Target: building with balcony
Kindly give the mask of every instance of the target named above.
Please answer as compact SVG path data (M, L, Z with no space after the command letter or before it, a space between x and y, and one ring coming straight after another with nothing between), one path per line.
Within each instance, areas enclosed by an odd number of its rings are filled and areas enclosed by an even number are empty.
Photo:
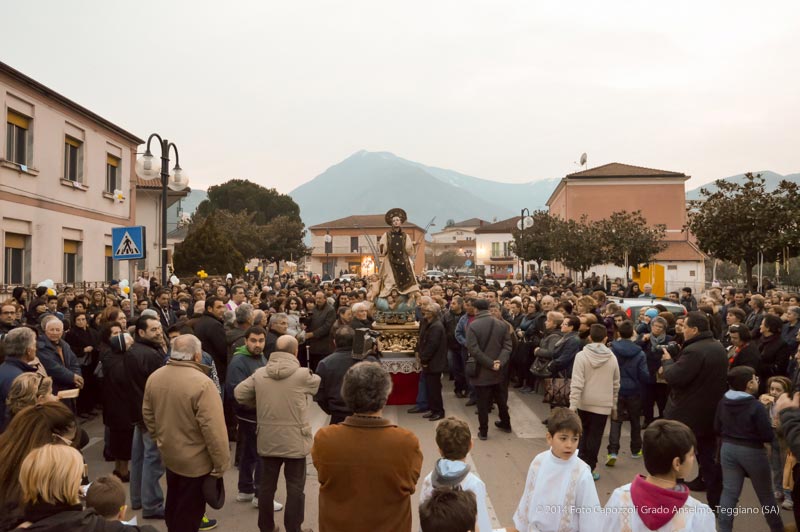
M380 238L389 228L384 219L384 214L375 214L371 215L355 215L315 225L310 228L312 253L307 262L307 273L333 278L337 277L342 273L350 273L363 276L367 276L377 272L378 264L378 245ZM417 257L412 258L414 269L417 275L421 275L424 268L425 247L424 230L415 224L407 221L403 226L403 230L415 241L420 241L417 251ZM325 236L330 235L330 242L326 245Z
M476 250L476 237L475 230L491 223L478 218L472 218L470 219L448 225L441 231L431 234L432 239L426 251L426 259L431 268L435 268L438 263L437 258L443 254L449 252L454 252L459 256L465 258L471 258L475 256Z
M475 229L476 243L475 264L478 271L482 270L485 277L498 280L515 279L521 267L518 257L511 250L511 244L513 240L512 232L520 218L518 215L498 222L484 225Z
M48 278L57 283L94 282L132 276L133 263L112 261L111 231L113 227L134 225L136 196L132 176L137 147L143 140L0 61L0 109L6 126L0 130L0 246L3 250L3 260L0 264L0 282L4 285L31 284Z

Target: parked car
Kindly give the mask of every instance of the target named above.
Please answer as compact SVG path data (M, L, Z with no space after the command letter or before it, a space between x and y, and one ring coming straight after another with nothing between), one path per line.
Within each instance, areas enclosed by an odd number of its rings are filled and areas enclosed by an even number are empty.
M338 282L348 282L352 283L354 281L358 279L358 276L354 274L344 274L342 275L335 280Z
M687 314L687 310L683 305L655 297L651 298L630 298L608 297L606 301L612 302L620 306L621 308L634 323L638 323L638 319L640 310L645 307L653 307L656 305L661 305L676 316L683 316Z
M444 272L437 270L429 270L424 273L426 278L432 281L439 281L444 280L445 276Z

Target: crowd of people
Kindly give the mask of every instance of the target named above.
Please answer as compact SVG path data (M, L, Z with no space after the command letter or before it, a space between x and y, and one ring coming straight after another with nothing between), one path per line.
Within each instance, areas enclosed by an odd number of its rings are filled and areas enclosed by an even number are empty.
M287 532L303 531L306 467L309 454L319 476L319 524L322 531L411 530L411 496L421 475L422 455L417 436L382 416L393 383L375 356L353 357L356 330L371 327L375 311L368 278L329 283L286 276L238 279L229 277L160 287L155 280L82 292L74 288L18 287L0 306L0 454L0 530L136 530L125 523L126 500L147 519L164 519L169 531L208 530L218 525L209 512L225 503L221 477L232 463L238 468L237 502L256 505L260 531L278 530L274 513L282 511ZM548 274L525 283L420 280L416 308L420 374L416 405L409 410L435 422L440 458L422 484L419 513L422 530L490 530L484 485L465 461L473 443L468 423L446 415L442 389L449 375L456 396L477 407L478 440L489 439L489 415L497 408L496 431L513 432L507 393L542 393L552 412L545 422L550 449L533 458L513 523L521 530L621 530L623 516L630 530L731 530L744 479L750 477L770 530L783 530L779 506L800 513L800 463L800 397L791 399L799 386L800 296L793 293L712 287L698 295L688 288L655 299L651 286L592 278L580 284ZM647 473L615 491L602 508L594 484L603 466L614 467L622 457L621 426L630 423L630 460L641 460ZM105 460L114 462L113 475L89 480L79 451L89 440L80 423L102 412ZM313 434L308 420L311 399L331 417L330 425ZM274 500L281 468L287 484L285 503ZM598 457L608 419L612 426L605 461ZM707 492L708 507L688 495L691 490ZM641 298L634 313L619 297ZM696 459L699 474L688 481Z

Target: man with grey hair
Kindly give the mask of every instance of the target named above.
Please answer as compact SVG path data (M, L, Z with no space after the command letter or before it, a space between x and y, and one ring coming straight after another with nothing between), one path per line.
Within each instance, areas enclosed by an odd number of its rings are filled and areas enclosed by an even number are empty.
M226 331L226 340L228 348L228 363L230 363L234 353L237 349L245 344L245 333L253 324L254 309L252 305L248 303L243 303L237 306L234 312L235 316L235 325Z
M253 326L259 326L263 328L267 329L268 325L268 315L263 310L259 309L255 309L253 316Z
M238 384L234 390L235 400L244 405L256 408L258 451L262 465L260 493L259 499L269 501L274 499L281 467L283 466L287 489L284 522L287 532L300 532L304 518L304 491L306 475L306 458L311 449L312 435L308 412L308 398L317 392L321 379L309 369L301 367L298 358L298 343L295 337L283 334L276 340L276 349L271 355L265 367L257 369L252 375ZM274 508L267 504L260 504L258 524L261 531L275 531Z
M391 375L377 362L361 362L353 366L346 372L342 386L342 397L353 414L339 424L321 428L315 435L312 456L320 484L319 497L319 521L322 530L387 530L387 523L391 523L391 530L412 530L411 494L415 491L423 460L418 438L411 432L382 417L382 412L392 388ZM383 501L380 505L373 501Z
M198 531L204 514L206 501L203 486L208 476L221 478L231 462L222 402L216 387L207 374L207 366L202 366L202 348L200 340L193 335L185 334L172 339L169 363L152 373L146 383L142 408L143 421L161 453L167 476L167 495L165 509L165 519L168 530Z
M419 375L417 395L415 406L407 410L408 413L426 413L430 414L430 407L428 399L426 378L426 374L423 370ZM415 311L417 320L420 324L418 340L418 350L419 348L419 338L422 338L429 323L425 318L424 311L428 306L434 304L433 299L427 295L423 295L418 298L417 305Z
M45 317L42 321L42 327L44 334L40 335L37 342L37 355L48 374L53 380L53 393L56 394L62 390L78 388L83 388L84 382L78 360L68 343L63 338L64 324L58 317L51 315Z
M277 350L277 346L276 346L278 338L287 334L289 323L289 317L284 313L277 313L270 316L269 323L269 328L266 340L266 344L264 350L264 355L267 359L270 357L271 353Z
M445 328L440 318L441 312L440 306L436 303L431 302L423 308L423 317L427 326L421 332L417 347L421 366L425 376L425 383L427 390L427 395L430 412L423 416L432 421L437 421L444 418L444 410L441 379L442 374L447 368L447 338Z
M2 339L2 345L6 358L0 366L0 430L5 429L5 404L11 385L16 377L23 373L40 371L41 366L37 363L36 354L36 334L28 327L19 327L8 332ZM46 376L46 372L42 368L41 373Z

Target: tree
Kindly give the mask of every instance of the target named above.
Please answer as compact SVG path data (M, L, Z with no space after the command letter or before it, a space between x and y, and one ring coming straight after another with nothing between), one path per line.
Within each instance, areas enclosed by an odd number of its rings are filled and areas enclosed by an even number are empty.
M621 267L634 266L651 262L657 253L663 250L667 246L663 240L666 233L666 226L662 224L648 226L646 219L642 216L641 211L638 210L630 213L626 211L615 212L608 218L597 223L603 247L604 261L609 262Z
M463 266L465 261L465 257L453 250L448 250L439 255L438 256L436 261L439 269L453 271Z
M511 231L514 238L512 245L512 252L526 262L531 261L536 262L539 270L541 270L543 262L558 259L558 242L564 222L546 211L539 210L532 213L533 223L531 227L520 230L515 228Z
M585 273L593 266L603 262L603 249L602 236L596 224L588 222L587 216L583 215L579 221L571 220L561 223L559 238L557 239L556 258L568 269L581 273L581 278L585 278Z
M265 225L258 229L263 232L265 247L260 257L277 263L283 260L297 260L310 254L311 250L303 242L306 233L303 223L288 216L278 216Z
M215 225L219 227L223 235L226 235L236 249L247 259L266 257L268 247L263 227L255 223L255 214L248 211L234 212L221 209L214 212L209 216L215 218ZM195 218L199 220L204 218L196 213Z
M784 249L797 249L798 242L797 219L797 186L782 180L776 190L770 193L765 192L765 180L758 174L747 173L743 184L721 180L716 181L717 190L713 193L705 188L700 189L702 199L690 201L687 227L697 237L699 248L715 258L739 264L745 262L746 282L750 282L754 265L758 263L760 252L766 262L776 259Z
M177 245L173 259L176 272L180 275L194 275L195 271L204 270L211 275L223 275L227 273L237 274L243 271L245 259L232 242L223 232L213 216L209 216L196 223L192 223L189 227L187 236L182 243Z
M197 212L202 216L206 216L219 209L235 212L247 211L254 214L254 220L257 225L263 225L279 216L286 216L300 221L300 212L299 207L290 196L279 193L273 188L269 189L248 180L232 179L222 184L213 186L208 189L208 199L203 201L198 207Z

